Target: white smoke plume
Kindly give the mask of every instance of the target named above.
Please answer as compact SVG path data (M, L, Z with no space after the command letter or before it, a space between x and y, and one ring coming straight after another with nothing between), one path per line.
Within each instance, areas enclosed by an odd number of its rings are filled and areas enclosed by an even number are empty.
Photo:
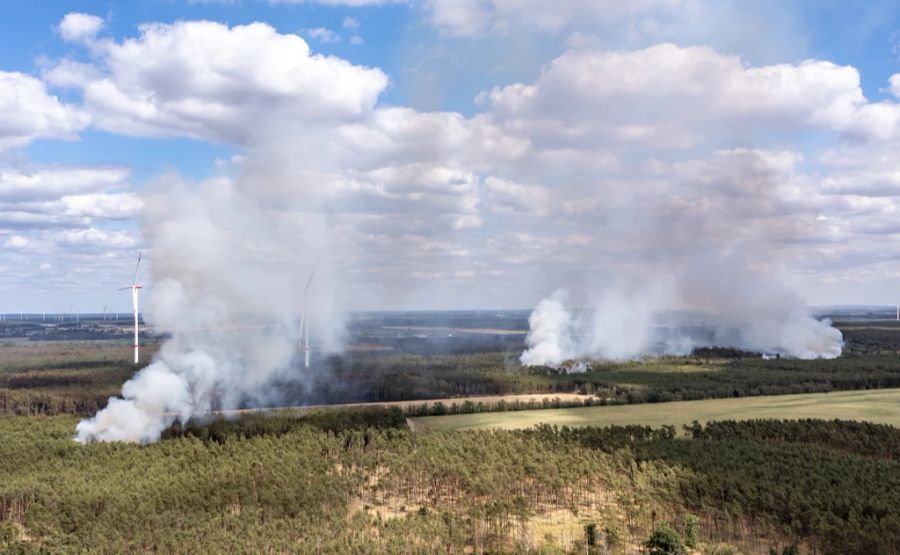
M709 344L713 346L733 347L759 352L771 352L794 358L809 359L839 357L842 351L843 341L841 332L832 326L830 321L813 319L801 298L780 283L777 275L767 274L753 267L752 262L736 254L694 256L686 265L679 278L678 298L683 305L713 315L716 319L715 334Z
M573 335L574 320L566 305L568 294L565 290L558 290L548 298L541 301L529 317L530 332L527 337L528 344L530 348L521 355L521 362L526 365L538 365L557 364L562 361L578 357L578 351Z
M527 347L520 359L523 364L558 367L566 361L593 358L619 360L651 355L686 354L696 347L727 347L804 359L837 358L842 352L842 334L827 321L813 318L798 296L771 279L764 279L744 260L735 256L697 256L689 260L671 288L663 292L655 290L636 291L621 287L609 287L579 312L567 305L569 295L562 289L539 303L529 319L530 330L526 339ZM683 318L665 318L662 310L673 306L682 310ZM572 369L585 368L573 364Z
M271 388L274 380L297 379L301 370L292 368L292 360L297 352L298 318L303 305L302 291L316 256L322 254L313 287L312 333L316 345L326 350L337 348L342 326L333 300L334 274L323 223L312 216L300 220L264 203L237 184L223 179L192 186L168 177L145 200L143 230L151 247L152 293L146 313L155 331L169 334L152 363L124 385L121 398L111 398L107 407L77 426L76 439L81 442L102 441L153 442L176 420L183 422L213 410L265 404L278 394Z

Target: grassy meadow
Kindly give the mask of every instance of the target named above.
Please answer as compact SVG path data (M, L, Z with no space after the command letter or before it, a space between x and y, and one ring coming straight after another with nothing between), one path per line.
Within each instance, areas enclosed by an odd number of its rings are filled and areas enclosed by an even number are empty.
M703 400L678 402L568 408L418 417L410 419L415 430L431 430L452 431L482 429L520 429L542 424L565 426L595 426L634 425L655 426L689 424L694 421L704 422L722 420L773 419L835 419L865 421L900 426L900 389L875 390Z

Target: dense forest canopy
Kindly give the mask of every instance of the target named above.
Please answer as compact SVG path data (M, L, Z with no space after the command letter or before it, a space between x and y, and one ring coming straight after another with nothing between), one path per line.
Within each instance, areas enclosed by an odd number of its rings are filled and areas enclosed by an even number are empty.
M838 421L774 421L724 422L690 426L680 433L673 428L626 427L563 429L545 427L515 432L410 433L400 410L319 411L303 416L252 416L170 429L161 442L147 446L96 443L83 446L70 441L74 417L0 418L6 456L0 462L0 526L4 548L26 552L92 549L105 552L157 551L348 551L430 553L435 551L560 552L586 547L590 525L595 549L614 550L640 546L660 522L666 522L684 539L691 519L698 546L711 547L726 542L752 553L796 546L822 553L893 553L900 540L900 431L893 427ZM548 515L555 515L557 526L545 525Z

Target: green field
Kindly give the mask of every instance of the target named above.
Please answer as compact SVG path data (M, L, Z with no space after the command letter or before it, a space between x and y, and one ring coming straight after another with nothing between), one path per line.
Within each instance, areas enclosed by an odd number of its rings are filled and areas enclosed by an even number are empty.
M612 406L467 414L419 417L410 419L415 430L430 429L436 430L505 429L528 428L542 423L563 426L647 425L652 426L689 424L695 420L702 422L717 420L741 420L766 418L801 419L805 418L859 420L888 424L900 427L900 389L885 389L826 393L738 398Z

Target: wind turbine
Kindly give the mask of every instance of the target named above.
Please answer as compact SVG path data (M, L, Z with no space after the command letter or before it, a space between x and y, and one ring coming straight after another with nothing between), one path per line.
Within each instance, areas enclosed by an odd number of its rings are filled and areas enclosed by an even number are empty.
M141 258L141 254L140 250L133 279L132 285L121 288L118 290L124 290L131 289L132 295L133 312L134 318L134 364L139 364L139 309L138 290L142 288L141 284L137 282L137 277Z
M300 334L298 345L304 350L304 364L305 368L309 368L310 362L309 327L309 290L311 286L319 260L318 255L311 271L303 293L304 297L304 306L303 313L301 317Z

